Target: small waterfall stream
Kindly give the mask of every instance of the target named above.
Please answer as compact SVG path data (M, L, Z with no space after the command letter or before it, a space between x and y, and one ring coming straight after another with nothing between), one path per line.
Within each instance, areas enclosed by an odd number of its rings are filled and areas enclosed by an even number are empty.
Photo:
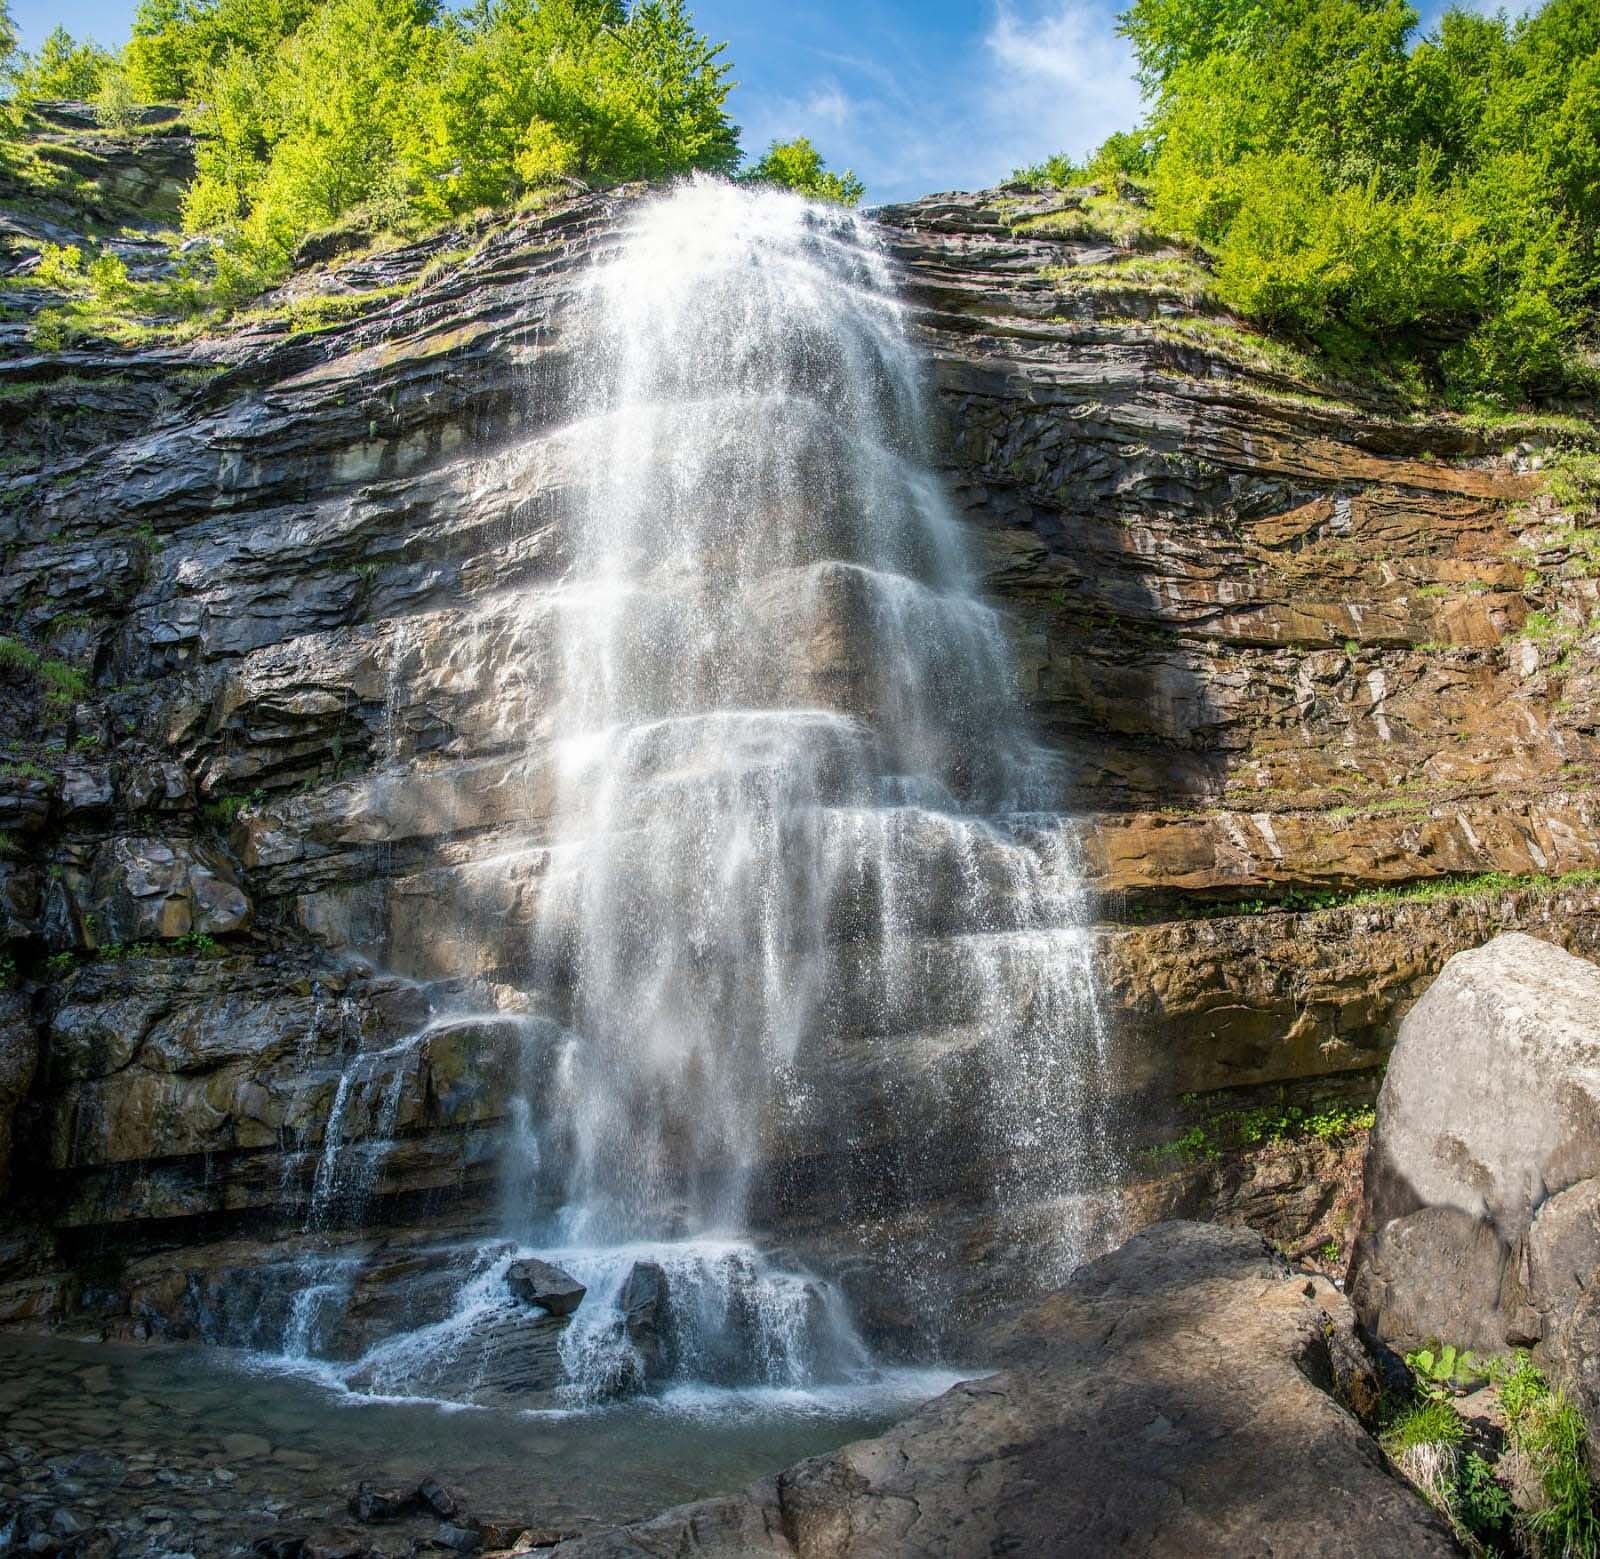
M1070 832L1052 811L1059 779L1027 730L1002 619L980 598L968 543L929 462L923 372L887 257L870 221L788 196L698 179L641 206L615 249L597 256L576 309L568 451L583 479L570 499L567 575L521 598L512 643L543 646L549 665L504 681L528 697L529 763L554 799L519 851L537 859L524 968L542 1020L502 1151L501 1232L468 1264L450 1315L388 1339L338 1376L358 1390L481 1397L510 1379L547 1384L557 1359L566 1404L599 1401L643 1383L797 1387L859 1376L871 1359L833 1286L760 1253L749 1238L750 1201L775 1131L831 1106L811 1093L814 1057L832 1047L930 1073L951 1062L965 1153L987 1165L997 1203L1046 1167L1061 1206L1050 1258L1066 1267L1094 1241L1107 1209L1094 1190L1108 1152L1103 1052ZM312 1230L337 1198L366 1195L398 1105L403 1066L374 1053L353 1058L340 1084L307 1219ZM575 1315L534 1341L506 1280L512 1261L538 1253L589 1288ZM344 1146L341 1113L377 1089L374 1141ZM637 1325L639 1283L661 1288L661 1315ZM307 1290L336 1291L338 1276L307 1269Z

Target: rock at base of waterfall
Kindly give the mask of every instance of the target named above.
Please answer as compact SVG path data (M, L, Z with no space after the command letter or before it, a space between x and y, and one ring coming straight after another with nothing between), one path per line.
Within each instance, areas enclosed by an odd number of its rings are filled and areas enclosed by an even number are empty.
M668 1281L664 1270L658 1263L642 1261L633 1264L618 1299L626 1335L641 1358L645 1382L657 1382L670 1375L672 1367Z
M1394 1472L1353 1411L1373 1395L1375 1368L1362 1354L1351 1306L1330 1282L1290 1272L1258 1234L1214 1225L1168 1222L1076 1271L1066 1288L1023 1316L1000 1342L1000 1373L953 1388L880 1436L804 1461L733 1496L678 1508L651 1521L557 1547L573 1559L625 1559L692 1552L700 1559L795 1559L799 1554L849 1559L895 1555L1135 1554L1147 1559L1235 1559L1239 1554L1291 1553L1306 1559L1380 1553L1387 1559L1442 1559L1460 1552L1445 1522Z
M560 1268L536 1258L528 1258L514 1262L507 1270L506 1281L512 1293L525 1302L542 1308L554 1316L567 1316L577 1309L587 1292L586 1287Z
M348 1502L349 1513L357 1521L368 1524L401 1519L418 1508L417 1491L413 1488L376 1489L368 1481L362 1481Z

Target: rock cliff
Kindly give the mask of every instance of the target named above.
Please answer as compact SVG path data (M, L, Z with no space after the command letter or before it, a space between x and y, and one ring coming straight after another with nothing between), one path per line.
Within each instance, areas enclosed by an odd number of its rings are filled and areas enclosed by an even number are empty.
M533 869L502 854L550 805L537 738L507 711L537 706L541 651L507 601L566 566L561 500L573 481L560 385L583 344L571 304L586 268L646 190L582 195L313 268L214 334L36 348L28 321L45 296L27 281L40 242L142 208L184 157L180 135L148 137L169 170L131 179L118 146L71 126L57 133L98 194L7 222L0 294L0 547L0 922L8 989L0 998L0 1149L10 1143L10 1214L0 1250L0 1321L95 1320L116 1331L214 1334L242 1271L260 1288L258 1239L342 1230L372 1263L406 1265L421 1241L458 1238L486 1213L512 1078L549 1039L547 1019L516 1001ZM988 588L1007 613L1037 727L1067 759L1064 803L1080 815L1130 1225L1177 1212L1250 1220L1301 1254L1346 1242L1350 1168L1396 1022L1452 954L1508 927L1600 953L1600 837L1595 810L1597 593L1583 531L1543 490L1539 435L1402 412L1374 392L1307 381L1133 256L1070 220L1073 197L937 196L879 213L933 380L940 466L981 548ZM853 1101L854 1133L775 1120L761 1226L851 1280L868 1249L954 1228L963 1301L980 1307L1026 1288L1025 1229L999 1228L974 1209L987 1166L958 1151L904 1165L899 1080L933 1067L915 1034L818 1059L817 1092ZM330 1117L348 1143L395 1139L342 1199L317 1198ZM895 1203L853 1206L845 1233L828 1193L866 1155L897 1169ZM879 1330L913 1339L923 1321L908 1298L880 1302ZM805 645L820 674L847 674L845 645ZM471 989L499 1022L448 1020Z

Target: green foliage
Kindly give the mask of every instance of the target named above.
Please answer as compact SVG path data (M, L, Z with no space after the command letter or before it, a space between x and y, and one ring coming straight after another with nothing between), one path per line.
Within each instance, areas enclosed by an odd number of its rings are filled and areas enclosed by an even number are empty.
M137 104L132 81L126 69L118 63L112 63L103 71L94 100L96 120L105 129L124 132L132 128L137 119Z
M1586 1455L1586 1427L1580 1411L1555 1389L1525 1355L1519 1355L1500 1387L1501 1404L1507 1418L1511 1442L1537 1476L1542 1502L1522 1517L1521 1524L1531 1551L1540 1559L1593 1559L1600 1554L1600 1513Z
M201 809L204 816L223 827L229 826L247 806L264 799L265 791L259 788L248 795L227 796L206 804Z
M18 95L23 99L94 99L100 90L103 74L112 63L112 56L90 39L75 40L63 26L57 26L46 38L34 56L22 55L22 62L13 72Z
M1428 1385L1448 1387L1489 1379L1491 1367L1469 1350L1460 1350L1449 1344L1433 1344L1405 1355L1407 1366Z
M1425 1395L1403 1410L1384 1431L1383 1440L1385 1446L1394 1456L1427 1445L1459 1446L1466 1438L1466 1425L1447 1401Z
M1545 461L1546 489L1560 506L1571 511L1586 512L1600 508L1600 452L1563 444L1551 451Z
M809 198L852 207L858 204L865 191L863 183L848 169L841 174L831 172L808 138L802 136L787 142L772 141L764 155L741 176L749 181L769 184L792 190Z
M1312 1112L1298 1106L1259 1107L1215 1111L1177 1138L1146 1150L1146 1157L1158 1160L1169 1157L1192 1163L1214 1160L1229 1152L1285 1143L1308 1135L1323 1141L1334 1141L1371 1128L1375 1113L1370 1107L1334 1106Z
M233 53L252 57L261 56L294 33L313 11L316 0L139 0L130 37L122 56L136 95L143 101L175 102L195 99L203 92L208 76Z
M667 177L700 169L730 172L738 160L737 135L723 108L730 85L720 51L694 30L682 0L645 0L626 9L616 0L486 0L460 16L439 12L434 0L325 0L301 16L276 8L254 42L198 52L194 63L172 66L170 78L201 94L199 173L185 200L185 226L223 239L225 282L239 292L282 274L301 237L354 216L375 228L407 229L573 179L594 182ZM185 43L182 22L157 27L150 35Z
M100 961L120 962L132 958L145 958L173 955L207 957L222 957L226 950L216 939L206 933L190 932L177 937L155 942L112 943L102 944L94 950L93 956Z
M36 682L42 690L47 709L60 712L86 697L89 691L88 678L81 670L65 662L48 658L13 639L0 636L0 667L22 672Z
M1128 175L1147 181L1155 226L1200 244L1214 257L1219 300L1245 317L1353 359L1420 356L1452 397L1499 404L1595 388L1589 349L1600 323L1600 18L1591 0L1551 0L1525 20L1450 10L1427 36L1418 36L1416 11L1399 0L1132 0L1121 27L1133 43L1150 108L1134 135L1112 138L1083 169L1056 157L1016 177L1054 185Z
M1460 1523L1480 1543L1500 1545L1508 1534L1514 1507L1510 1494L1497 1479L1493 1465L1480 1452L1472 1451L1461 1457L1458 1468L1455 1507Z

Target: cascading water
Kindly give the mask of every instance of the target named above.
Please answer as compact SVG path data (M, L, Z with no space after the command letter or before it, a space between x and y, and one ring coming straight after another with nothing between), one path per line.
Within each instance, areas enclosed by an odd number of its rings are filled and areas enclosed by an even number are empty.
M546 665L513 669L508 685L528 689L529 765L554 799L515 855L536 859L528 944L519 979L553 1020L530 1051L504 1154L503 1241L481 1250L451 1317L383 1344L343 1376L373 1390L430 1392L468 1356L474 1383L506 1348L510 1262L537 1250L591 1289L558 1341L570 1400L592 1400L631 1378L797 1385L859 1371L867 1356L832 1288L765 1260L747 1240L749 1198L775 1133L837 1103L812 1097L816 1057L834 1049L862 1057L894 1100L897 1064L946 1090L946 1143L982 1164L998 1204L1042 1173L1057 1204L1054 1256L1065 1265L1096 1237L1107 1203L1091 1193L1107 1157L1103 1038L1096 1018L1070 836L1050 810L1057 776L1027 734L1002 621L978 596L967 543L927 459L921 369L887 259L868 221L789 196L699 179L642 206L617 249L598 257L576 308L572 421L561 438L581 480L570 502L567 578L523 597L508 643L537 647ZM637 1325L639 1273L671 1299L669 1341Z
M1020 718L1010 653L998 615L978 599L964 537L926 460L922 373L883 252L868 222L785 195L699 180L644 209L617 255L595 269L587 302L576 448L591 481L577 508L572 577L555 601L558 695L541 738L553 747L558 797L536 932L539 968L570 997L571 1046L553 1109L564 1235L592 1242L742 1227L746 1191L776 1104L789 1102L799 1053L843 1027L894 1034L926 984L931 936L951 932L938 956L955 960L963 1020L980 1036L1000 1131L1054 1129L1034 1116L1061 1106L1060 1072L1077 1078L1080 1106L1059 1128L1094 1135L1100 1058L1072 875L1056 823L1028 815L1050 799L1053 777ZM847 1011L865 948L870 989Z

